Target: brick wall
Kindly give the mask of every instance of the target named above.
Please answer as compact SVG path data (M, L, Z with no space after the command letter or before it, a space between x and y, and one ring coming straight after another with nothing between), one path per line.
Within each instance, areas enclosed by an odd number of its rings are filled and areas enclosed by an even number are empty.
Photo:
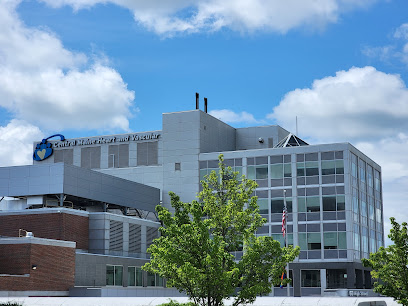
M18 237L19 228L33 232L35 237L69 241L73 241L77 243L77 248L88 250L89 238L89 217L81 216L65 213L45 213L40 214L27 214L5 215L0 215L0 235L11 237Z
M0 290L17 291L65 291L74 286L75 272L75 248L57 246L34 244L13 244L9 245L0 245L0 274L14 274L14 276L0 276ZM31 269L33 265L37 266L35 270ZM29 276L23 276L20 274L29 274Z

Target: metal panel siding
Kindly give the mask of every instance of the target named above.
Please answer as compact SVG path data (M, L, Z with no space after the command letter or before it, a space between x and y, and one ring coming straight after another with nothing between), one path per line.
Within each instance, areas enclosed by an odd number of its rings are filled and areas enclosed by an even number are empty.
M141 253L141 225L133 224L129 224L129 252L132 253Z
M122 222L110 220L110 235L109 246L109 250L114 251L123 251L123 224Z
M92 169L96 169L100 168L101 162L101 147L99 146L97 147L91 147L90 149L91 167Z
M54 153L54 163L63 162L67 164L73 164L73 149L64 149L60 150L55 150Z
M158 229L153 227L147 227L146 230L146 244L147 248L151 245L154 239L158 237Z
M124 168L129 166L129 144L121 144L120 146L119 144L118 155L118 167L120 168Z
M148 151L148 165L157 165L158 163L158 142L149 142L147 143Z
M148 165L148 148L147 144L149 143L138 143L137 146L137 164L140 165Z

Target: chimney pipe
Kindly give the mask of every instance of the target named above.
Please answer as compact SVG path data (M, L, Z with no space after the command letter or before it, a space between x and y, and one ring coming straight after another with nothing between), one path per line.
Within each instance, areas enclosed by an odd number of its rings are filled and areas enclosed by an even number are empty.
M196 109L199 109L199 93L196 92Z
M208 109L207 108L207 98L204 98L204 110L206 114L207 112Z

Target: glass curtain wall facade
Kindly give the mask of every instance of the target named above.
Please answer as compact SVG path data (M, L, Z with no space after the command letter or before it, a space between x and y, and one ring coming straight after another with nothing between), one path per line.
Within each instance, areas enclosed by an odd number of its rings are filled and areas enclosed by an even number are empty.
M288 244L300 246L301 251L296 263L311 263L360 262L360 258L367 258L370 252L375 252L383 243L383 231L381 185L381 173L368 163L349 150L273 155L273 151L264 156L233 158L229 158L226 151L225 163L233 169L253 180L258 184L255 194L258 198L260 213L267 221L258 231L256 235L270 235L284 246L284 238L281 231L282 213L285 199L288 207L287 225ZM347 288L347 269L335 268L331 269L302 269L299 276L302 289L322 286L323 280L327 289ZM200 161L200 179L218 168L218 160ZM353 271L354 285L358 287L360 271Z

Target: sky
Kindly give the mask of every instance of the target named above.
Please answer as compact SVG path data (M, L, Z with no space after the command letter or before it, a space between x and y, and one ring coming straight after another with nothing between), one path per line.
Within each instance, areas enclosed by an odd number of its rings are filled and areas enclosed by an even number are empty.
M408 220L408 176L408 0L127 0L0 0L0 166L32 164L32 143L59 132L68 138L140 131L161 130L161 113L195 109L195 93L199 91L202 110L204 97L208 98L209 113L236 127L277 124L295 133L297 117L299 136L311 144L339 142L349 142L382 166L385 231L390 232L389 217L394 216L400 223Z

